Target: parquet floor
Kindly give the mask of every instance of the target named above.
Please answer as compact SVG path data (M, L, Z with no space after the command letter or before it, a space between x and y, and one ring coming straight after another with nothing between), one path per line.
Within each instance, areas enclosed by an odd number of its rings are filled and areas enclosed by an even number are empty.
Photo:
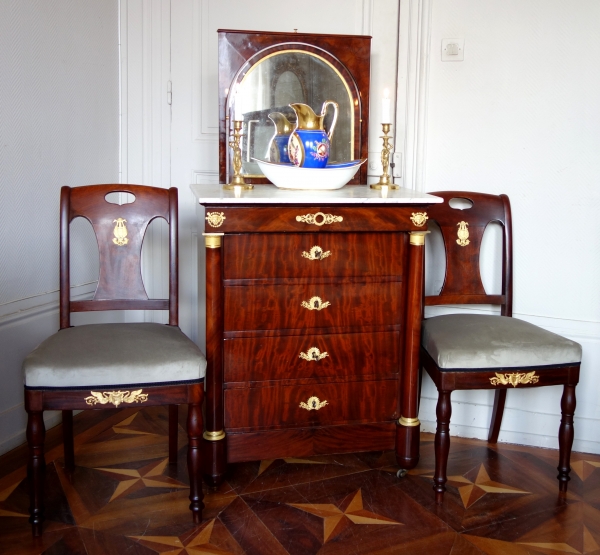
M47 441L47 518L43 538L32 540L27 519L28 503L24 446L0 457L0 551L3 555L40 554L170 554L216 554L299 555L328 554L527 555L600 554L600 456L573 453L572 477L566 497L559 496L556 478L557 451L502 444L491 448L485 442L453 438L449 463L449 487L443 507L434 505L431 478L433 467L433 436L422 434L420 464L403 479L398 479L392 453L370 453L259 461L232 466L228 479L218 491L206 492L203 524L194 527L188 507L185 432L180 430L180 462L176 468L167 464L167 410L147 408L82 413L76 417L76 469L70 477L63 471L59 429L49 431Z

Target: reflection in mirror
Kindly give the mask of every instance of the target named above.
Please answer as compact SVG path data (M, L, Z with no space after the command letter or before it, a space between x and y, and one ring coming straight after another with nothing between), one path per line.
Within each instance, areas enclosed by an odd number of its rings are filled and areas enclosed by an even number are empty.
M286 151L287 139L296 123L296 115L288 104L301 103L309 105L318 115L327 100L335 101L339 106L338 120L330 147L329 163L353 160L355 122L353 98L349 86L335 67L318 55L303 50L282 50L265 57L249 68L237 86L230 107L234 119L244 119L242 146L242 174L251 177L258 177L263 175L252 158L286 163L288 159ZM325 131L330 130L333 118L333 110L329 110L324 121ZM281 125L282 117L288 120L292 127ZM247 68L242 68L240 75Z

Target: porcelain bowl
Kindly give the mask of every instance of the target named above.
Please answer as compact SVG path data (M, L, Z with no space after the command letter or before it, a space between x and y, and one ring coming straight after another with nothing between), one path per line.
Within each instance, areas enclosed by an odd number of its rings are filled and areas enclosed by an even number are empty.
M325 190L340 189L352 179L366 159L329 165L324 168L307 168L299 167L289 164L278 164L253 158L258 164L263 174L275 185L280 188L291 189Z

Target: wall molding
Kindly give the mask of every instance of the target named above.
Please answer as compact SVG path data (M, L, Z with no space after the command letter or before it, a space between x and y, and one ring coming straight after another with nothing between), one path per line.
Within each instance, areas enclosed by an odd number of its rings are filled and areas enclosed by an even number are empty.
M194 141L213 142L218 138L218 116L213 123L207 121L206 114L215 112L208 105L208 87L213 85L215 79L208 78L210 47L210 37L215 34L209 28L209 14L211 1L194 0L193 7L193 30L201 29L200 38L197 32L193 32L192 61L192 136Z
M0 306L0 328L7 325L11 325L16 323L23 319L38 315L58 309L59 305L59 289L34 296L9 302ZM82 300L91 297L96 289L97 281L77 285L71 287L71 298L74 300Z
M513 312L513 317L526 321L558 334L566 336L575 341L600 341L600 322L556 318L551 316L541 315L536 315L520 312ZM431 317L440 315L460 313L486 314L499 313L497 310L491 310L487 306L475 307L470 307L462 305L442 305L440 306L430 306L425 308L425 317Z
M407 33L407 43L405 47L399 35L398 76L404 76L405 86L402 91L398 86L396 118L396 140L395 151L404 153L403 183L405 187L420 191L424 191L425 181L426 134L427 127L428 93L431 29L431 8L432 0L409 0L407 4L406 24L401 13L400 20L400 34ZM400 133L404 124L404 135ZM402 48L406 48L406 52L401 52Z
M360 10L360 14L359 19L361 22L361 28L360 33L364 35L373 35L373 18L374 0L362 0L362 5L359 5Z
M213 185L218 182L219 175L217 171L201 170L194 170L192 173L192 183L196 184L207 185ZM196 200L194 196L194 203L196 203Z

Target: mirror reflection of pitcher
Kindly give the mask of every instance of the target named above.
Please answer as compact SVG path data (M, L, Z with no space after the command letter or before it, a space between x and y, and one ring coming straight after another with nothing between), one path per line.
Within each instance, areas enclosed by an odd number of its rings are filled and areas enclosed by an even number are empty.
M275 133L269 143L267 154L267 159L272 162L290 164L290 159L288 155L288 143L290 135L293 129L293 126L282 112L271 112L268 116L275 126Z
M295 111L297 118L296 126L290 136L288 146L289 158L295 166L311 168L324 168L328 161L331 141L337 120L338 112L338 103L328 100L323 103L321 115L316 115L310 106L300 103L295 103L288 105ZM328 133L324 129L324 120L328 105L334 106L334 114L332 123Z

